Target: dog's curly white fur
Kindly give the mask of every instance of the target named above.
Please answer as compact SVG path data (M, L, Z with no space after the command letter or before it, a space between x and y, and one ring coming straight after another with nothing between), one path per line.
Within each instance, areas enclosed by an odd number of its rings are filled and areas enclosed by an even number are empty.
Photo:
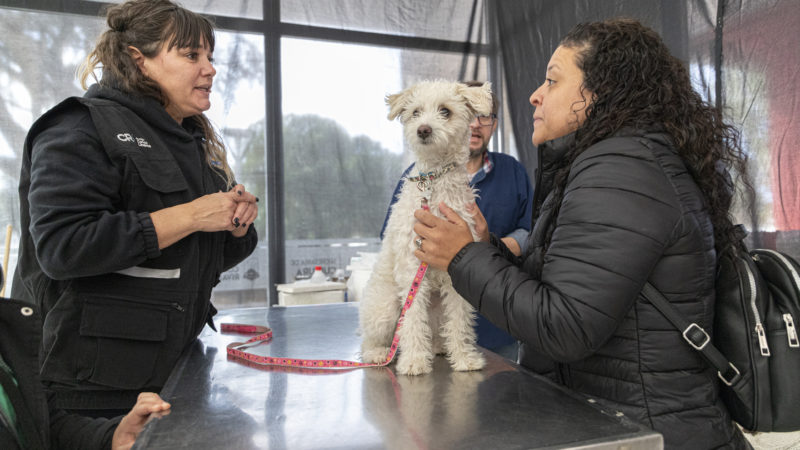
M416 158L416 169L421 173L437 173L430 185L428 204L432 213L441 216L437 206L443 201L468 223L475 238L473 218L465 208L475 200L475 191L469 186L466 166L469 156L470 123L476 114L485 115L491 112L491 89L489 83L475 87L455 82L438 80L419 83L397 94L386 96L386 102L390 109L389 120L399 117L404 127L405 140ZM411 375L423 374L432 371L434 354L444 354L455 371L479 370L485 366L484 355L476 348L475 309L456 293L448 273L429 267L413 303L405 315L400 333L397 373ZM425 194L414 182L406 179L388 221L381 250L360 304L360 325L362 336L362 360L371 363L383 362L387 356L400 311L420 263L415 256L414 211L420 208ZM453 162L454 167L439 174Z

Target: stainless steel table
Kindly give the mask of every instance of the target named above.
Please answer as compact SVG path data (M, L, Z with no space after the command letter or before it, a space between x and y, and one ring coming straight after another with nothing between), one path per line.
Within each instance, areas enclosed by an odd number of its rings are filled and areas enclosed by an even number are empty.
M599 408L587 400L486 350L487 368L478 372L452 372L444 359L438 356L432 374L414 377L396 375L392 367L329 371L313 371L276 367L250 366L239 360L228 360L225 349L229 342L243 342L248 336L218 333L206 328L196 343L182 357L160 395L172 404L172 413L147 424L133 449L380 449L490 449L541 448L662 449L661 435ZM215 318L216 324L230 322L269 326L275 335L272 341L250 349L255 354L301 358L358 360L359 343L357 303L225 310Z

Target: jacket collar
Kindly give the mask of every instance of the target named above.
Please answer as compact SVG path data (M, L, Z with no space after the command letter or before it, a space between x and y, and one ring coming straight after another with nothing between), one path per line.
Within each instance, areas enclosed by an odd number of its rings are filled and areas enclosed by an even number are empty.
M479 169L472 177L470 183L473 186L484 179L493 169L494 165L494 157L491 151L485 150L483 154L483 165Z
M534 177L535 181L532 210L531 225L532 230L539 215L544 200L552 189L556 171L563 165L564 158L569 149L573 147L575 137L573 132L562 137L543 143L537 147L537 166Z
M84 95L85 98L98 98L112 101L121 105L132 111L149 125L165 132L176 135L184 139L190 139L196 130L192 120L184 119L183 125L179 124L169 115L164 107L155 99L149 97L137 96L128 94L116 88L97 84L93 84Z
M560 167L564 157L570 148L572 148L575 142L575 133L570 134L545 142L537 147L539 166L544 172L556 170Z

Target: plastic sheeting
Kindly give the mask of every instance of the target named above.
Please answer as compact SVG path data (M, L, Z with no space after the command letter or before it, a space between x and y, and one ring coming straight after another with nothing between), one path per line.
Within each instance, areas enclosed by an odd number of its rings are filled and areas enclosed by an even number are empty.
M359 31L386 33L403 36L409 36L457 41L485 42L486 38L470 32L473 19L480 14L472 14L473 8L479 12L482 7L482 0L443 0L432 2L416 0L375 1L373 0L305 0L301 1L282 1L281 6L281 21L289 23L337 28Z
M793 0L747 0L731 1L693 0L686 1L670 0L657 1L623 0L598 2L590 0L559 1L538 0L522 2L499 1L491 4L496 6L509 106L520 158L532 175L535 169L534 153L530 138L532 131L532 108L528 101L530 95L543 80L547 62L562 36L577 23L622 16L635 18L659 32L674 54L689 65L695 87L708 101L722 107L727 120L741 129L743 145L750 155L752 184L757 191L753 212L741 210L736 218L752 230L751 245L780 249L800 258L800 156L798 149L800 141L800 54L797 44L797 32L800 28L800 3Z

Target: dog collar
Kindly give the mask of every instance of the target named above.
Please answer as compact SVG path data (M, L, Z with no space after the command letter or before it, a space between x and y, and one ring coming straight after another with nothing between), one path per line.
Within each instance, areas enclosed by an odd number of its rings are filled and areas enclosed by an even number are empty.
M413 182L417 182L419 187L419 185L433 180L437 178L455 168L456 164L451 162L439 169L433 171L425 172L419 172L419 175L414 177L409 177L408 180ZM422 190L422 187L419 188Z

